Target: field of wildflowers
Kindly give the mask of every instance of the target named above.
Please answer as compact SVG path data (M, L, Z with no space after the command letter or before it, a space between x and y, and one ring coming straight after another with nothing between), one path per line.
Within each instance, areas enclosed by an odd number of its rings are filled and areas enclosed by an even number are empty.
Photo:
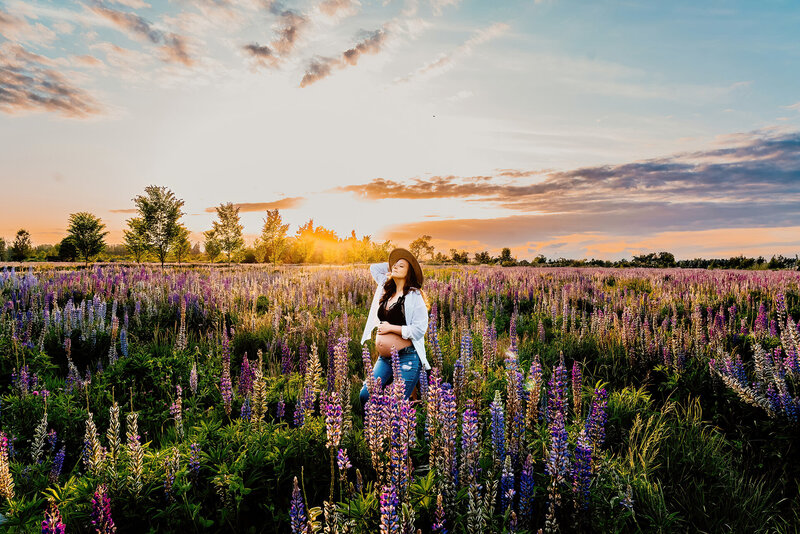
M344 533L487 532L793 532L800 528L800 397L800 272L463 267L426 268L426 291L431 308L426 344L432 370L422 374L417 394L406 400L401 389L371 380L373 349L358 343L374 288L367 267L124 267L103 265L84 270L1 270L0 277L0 525L10 532L245 532ZM371 397L363 409L357 397L366 376Z

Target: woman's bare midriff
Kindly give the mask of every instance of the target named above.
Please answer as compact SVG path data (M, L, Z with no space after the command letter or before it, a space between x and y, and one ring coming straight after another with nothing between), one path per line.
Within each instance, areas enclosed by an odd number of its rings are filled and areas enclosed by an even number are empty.
M393 333L388 333L386 334L377 334L375 343L378 352L380 356L390 356L391 352L391 347L394 346L398 351L413 344L411 340L402 338L400 335Z

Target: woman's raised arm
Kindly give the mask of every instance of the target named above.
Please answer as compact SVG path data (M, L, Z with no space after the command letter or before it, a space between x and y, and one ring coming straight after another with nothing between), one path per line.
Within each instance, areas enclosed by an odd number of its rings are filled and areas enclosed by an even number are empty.
M376 283L382 283L385 279L389 271L389 265L387 261L382 263L376 263L370 265L370 272L372 276Z

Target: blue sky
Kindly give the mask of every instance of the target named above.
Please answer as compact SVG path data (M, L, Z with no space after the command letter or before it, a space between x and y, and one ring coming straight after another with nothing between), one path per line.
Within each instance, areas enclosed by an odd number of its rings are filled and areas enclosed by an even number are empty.
M463 0L322 1L216 0L92 0L69 2L0 0L0 179L5 193L0 200L0 235L10 239L20 226L32 231L34 243L56 243L63 235L69 213L89 210L107 222L111 241L119 242L135 197L149 184L166 185L186 201L184 221L196 241L211 225L213 206L225 201L240 204L247 236L257 236L265 209L278 207L293 229L311 218L345 236L352 230L403 245L422 233L430 234L437 249L494 250L509 245L518 257L549 256L618 258L667 248L680 257L800 253L800 215L793 206L800 197L800 162L794 150L800 137L800 6L792 2L479 2Z

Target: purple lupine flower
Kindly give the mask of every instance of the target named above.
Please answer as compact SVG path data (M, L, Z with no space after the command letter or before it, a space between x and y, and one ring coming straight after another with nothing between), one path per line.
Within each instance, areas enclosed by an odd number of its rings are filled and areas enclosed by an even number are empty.
M362 361L364 366L365 374L365 381L369 395L372 396L375 392L375 381L372 372L372 367L370 351L367 345L364 345L362 349Z
M52 463L51 470L49 474L49 481L52 483L57 483L61 473L65 456L65 446L63 446L55 455Z
M409 482L409 445L410 441L409 420L414 417L414 410L407 399L401 399L399 408L390 416L390 440L389 463L391 485L395 488L398 499L404 499Z
M518 347L518 342L516 325L517 323L517 314L513 313L510 320L509 335L510 341L510 345L509 350L517 353Z
M422 367L419 377L419 389L420 397L424 402L427 398L428 388L428 372Z
M175 498L173 491L176 473L179 469L180 455L176 446L164 461L165 476L164 485L165 498L169 502L174 502Z
M97 534L112 534L116 532L116 527L112 518L110 500L107 494L107 489L105 484L100 484L93 496L92 500L91 521Z
M56 445L57 441L57 434L55 430L51 429L48 433L46 437L46 441L50 450L52 451L55 450Z
M585 429L581 429L575 450L572 468L573 496L578 508L583 511L588 510L589 500L589 488L591 479L592 465L592 452L591 443Z
M767 387L766 392L766 397L768 401L773 413L781 413L781 405L779 396L776 388L774 384L770 382Z
M251 366L246 352L243 357L239 380L238 389L239 395L246 398L252 390L254 376L254 372Z
M299 487L297 477L294 477L293 484L293 488L289 515L290 515L291 530L293 534L310 534L310 529L307 521L304 504Z
M240 411L240 418L244 420L249 422L251 418L252 410L251 408L250 397L247 397L242 404Z
M400 504L396 489L391 483L382 490L380 497L380 534L401 534L401 529Z
M63 523L61 514L59 509L55 502L51 500L47 508L44 513L44 518L41 524L41 530L42 534L65 534L65 524Z
M193 361L193 365L190 372L189 381L189 385L193 395L197 395L198 380L197 365L196 361Z
M550 497L551 509L558 506L559 498L559 486L565 481L569 471L569 465L568 436L566 428L566 370L562 357L561 361L554 371L549 382L549 399L548 410L549 416L550 444L547 461L545 467L545 472L551 476L551 482Z
M230 416L232 407L232 394L233 396L230 369L230 353L228 337L224 329L223 331L222 366L222 373L220 379L220 391L222 396L224 408L227 415Z
M333 449L338 447L340 442L342 431L342 407L339 398L338 392L334 391L328 395L328 399L325 404L325 416L327 439L327 447Z
M290 374L294 369L294 364L289 346L284 340L282 343L282 374L286 375Z
M127 331L125 327L123 327L120 332L120 342L121 352L124 357L128 357L128 348L127 335ZM126 317L127 319L127 314Z
M798 421L798 414L800 407L800 400L798 397L792 398L787 391L785 391L779 395L779 399L783 412L790 421L797 423Z
M176 432L179 438L183 438L182 410L182 387L179 385L176 386L176 398L170 406L169 411L175 422Z
M504 413L503 402L500 396L500 391L496 389L494 399L490 405L491 428L493 451L500 462L504 462L505 458L505 436Z
M305 412L304 399L303 397L299 397L296 403L293 418L293 422L296 427L300 427L304 425L305 419Z
M337 455L337 463L339 471L341 481L346 481L347 475L347 470L352 467L349 460L346 450L339 448Z
M633 507L634 501L632 497L632 488L630 484L627 485L626 493L622 500L620 501L620 505L629 511L633 511Z
M195 441L190 446L190 454L188 463L189 473L190 477L195 480L199 477L200 465L200 450L199 446Z
M591 442L591 450L596 452L603 443L605 436L605 426L607 418L606 409L608 398L607 392L605 388L595 389L592 405L585 426L586 434Z
M500 509L504 512L509 507L513 507L515 491L514 476L513 470L511 464L511 456L506 456L501 476L500 493Z
M298 352L299 370L300 374L304 376L306 373L306 369L308 357L308 348L304 342L301 342L298 348Z
M285 405L283 393L281 393L280 398L277 404L276 411L276 416L280 419L282 419L285 415Z
M522 519L523 527L528 528L533 512L533 499L535 486L534 477L534 471L532 455L529 453L524 462L520 477L520 487L519 504L520 516Z
M462 452L461 470L459 478L459 482L462 487L468 487L475 483L477 479L479 470L478 463L480 452L480 434L478 414L474 407L472 399L469 399L463 414L462 429L461 454Z
M577 361L574 360L572 370L572 384L573 406L576 419L581 419L582 413L582 400L581 396L582 374Z
M440 492L437 496L437 503L434 522L432 525L432 529L434 533L439 534L449 534L445 524L445 513L444 511L442 494Z

